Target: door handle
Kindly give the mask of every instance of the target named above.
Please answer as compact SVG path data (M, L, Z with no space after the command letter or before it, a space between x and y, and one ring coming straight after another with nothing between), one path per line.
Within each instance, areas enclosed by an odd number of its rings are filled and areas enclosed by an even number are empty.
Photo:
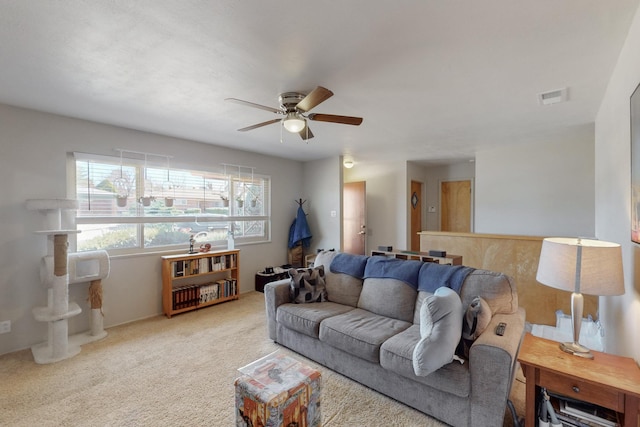
M364 235L367 233L365 231L362 231L358 232L358 235Z

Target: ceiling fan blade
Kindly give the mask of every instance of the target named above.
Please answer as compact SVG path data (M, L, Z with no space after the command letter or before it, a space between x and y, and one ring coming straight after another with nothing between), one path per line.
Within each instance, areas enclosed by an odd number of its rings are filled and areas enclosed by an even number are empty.
M226 98L225 101L228 101L243 105L261 109L272 112L278 114L285 114L282 110L275 108L258 104L234 98Z
M307 126L299 132L298 133L303 140L307 140L313 138L314 136L309 127L307 123Z
M360 125L364 119L359 117L345 116L325 114L310 113L307 118L311 120L335 123L354 125Z
M311 92L302 99L296 106L297 109L303 112L307 112L326 100L332 96L333 96L333 92L323 87L318 86Z
M242 132L247 131L261 127L279 122L282 120L279 117L278 119L274 119L243 128L237 130Z

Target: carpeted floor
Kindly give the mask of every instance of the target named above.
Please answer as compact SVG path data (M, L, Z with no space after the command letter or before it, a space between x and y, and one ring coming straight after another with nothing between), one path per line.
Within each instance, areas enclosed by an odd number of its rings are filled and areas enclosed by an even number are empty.
M233 380L238 376L237 368L280 348L266 337L263 293L252 292L242 295L240 300L168 318L162 316L108 329L108 336L100 341L84 345L78 356L53 364L35 365L30 349L0 356L0 426L234 426L235 420ZM291 352L282 349L321 371L323 378L322 411L323 427L358 426L444 426L437 421ZM520 374L512 393L512 399L520 416L524 414L524 387ZM505 426L512 426L510 413L506 411Z

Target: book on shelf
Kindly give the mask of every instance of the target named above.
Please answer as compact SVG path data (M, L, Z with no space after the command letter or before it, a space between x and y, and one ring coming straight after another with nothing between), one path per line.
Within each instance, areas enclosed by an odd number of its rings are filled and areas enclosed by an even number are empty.
M184 262L182 261L177 261L172 263L172 277L183 277L184 275Z
M199 272L200 274L207 273L210 271L209 264L209 258L201 258L198 260L199 266Z
M194 306L198 305L199 298L198 291L199 285L186 285L172 289L172 306L174 310L177 310Z
M221 279L216 282L219 286L220 292L220 297L223 298L228 296L227 291L226 283L226 279Z
M219 291L219 285L216 283L207 283L199 287L199 292L200 296L199 301L202 304L212 301L217 300L219 297L218 289Z
M234 296L237 294L237 280L234 278L227 278L216 281L220 288L220 297L225 297L223 298Z

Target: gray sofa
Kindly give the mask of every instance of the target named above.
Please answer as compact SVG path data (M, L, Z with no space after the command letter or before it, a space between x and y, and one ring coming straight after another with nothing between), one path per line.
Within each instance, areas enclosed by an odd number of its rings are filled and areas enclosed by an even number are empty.
M269 338L296 352L394 399L453 426L501 426L517 364L516 358L524 332L525 312L519 307L515 285L509 277L503 274L463 267L423 265L420 261L397 261L379 257L349 256L332 252L321 252L316 258L315 267L323 270L327 301L302 304L291 302L289 279L268 283L264 288ZM444 365L427 375L416 375L417 368L414 362L416 346L424 337L426 304L433 302L438 288L446 286L456 289L463 312L478 295L490 306L489 323L485 330L471 343L463 363L451 354ZM500 321L508 324L503 336L496 335L495 328ZM436 340L431 349L442 353Z

